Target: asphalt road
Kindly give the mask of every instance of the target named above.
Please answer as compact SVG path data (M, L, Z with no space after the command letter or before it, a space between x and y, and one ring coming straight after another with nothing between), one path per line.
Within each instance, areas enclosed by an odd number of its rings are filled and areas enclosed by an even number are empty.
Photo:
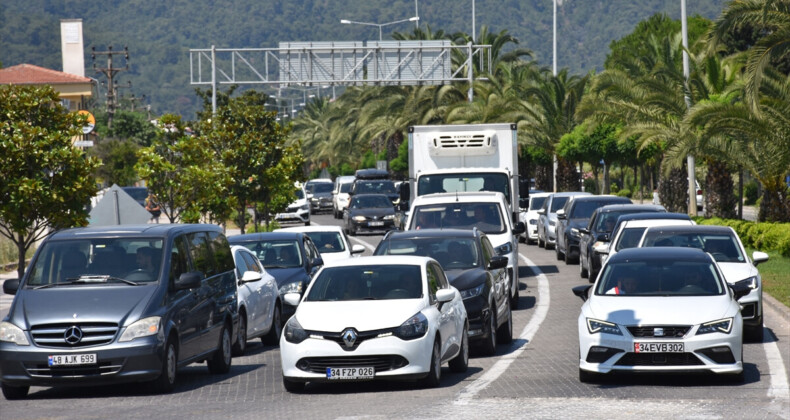
M790 393L787 386L790 373L790 315L785 307L766 304L764 343L746 343L744 351L746 382L734 385L711 375L621 375L608 378L596 384L581 384L578 380L578 343L576 323L581 301L571 293L571 287L586 283L578 274L578 266L557 261L553 252L521 243L522 266L520 276L521 296L518 308L514 310L514 335L518 337L511 346L500 346L495 357L472 357L468 372L456 375L444 367L441 387L434 389L420 389L410 382L374 382L309 385L303 394L289 394L282 388L279 349L251 341L247 355L234 359L231 372L226 375L208 375L205 365L192 365L179 371L179 381L175 391L168 395L150 395L142 385L81 388L32 388L26 401L0 401L0 419L119 418L380 418L384 419L417 418L607 418L655 417L660 418L790 418ZM355 236L352 241L365 245L370 253L382 236ZM330 214L313 217L314 224L337 224ZM5 313L10 302L9 295L0 298L0 313Z

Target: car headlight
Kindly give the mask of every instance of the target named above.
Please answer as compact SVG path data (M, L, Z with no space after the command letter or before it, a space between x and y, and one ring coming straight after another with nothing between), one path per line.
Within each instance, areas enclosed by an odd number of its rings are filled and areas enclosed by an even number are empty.
M478 296L482 293L485 287L485 283L484 283L477 286L469 289L461 290L460 293L463 300Z
M605 333L615 335L623 335L621 329L615 324L610 322L589 318L587 318L587 324L588 330L590 334L601 333Z
M299 207L301 208L299 209L304 210L309 210L309 204L305 204Z
M579 230L576 228L571 228L570 231L570 235L573 237L579 237Z
M734 283L734 285L743 285L748 287L751 289L757 289L759 285L759 282L757 276L753 276L746 279L738 281L739 282Z
M732 329L732 324L733 318L726 318L702 324L697 331L696 335L718 332L729 334Z
M550 226L555 226L556 222L552 220L550 220L549 223Z
M395 216L396 215L386 215L382 218L385 220L394 220Z
M412 340L424 336L428 330L428 319L421 313L417 313L402 324L397 328L394 335L404 340Z
M366 220L366 217L361 215L357 215L357 216L352 217L353 220L357 222L362 222Z
M128 326L121 336L118 342L127 342L139 338L153 335L161 333L162 329L160 325L161 321L161 317L156 316L154 317L150 317L139 320Z
M307 332L304 330L295 317L291 317L284 327L283 335L287 341L291 343L298 344L305 340L308 336Z
M508 242L504 244L503 244L496 248L496 252L500 255L505 255L511 253L513 249L511 244L512 243Z
M593 244L592 249L594 249L599 246L606 244L606 242L598 241L597 241Z
M537 225L537 220L533 219L531 219L527 222L531 225Z
M30 344L23 330L17 326L9 322L0 322L0 341L10 342L20 346L26 346Z
M319 202L319 198L315 197L311 198L310 201L314 203L318 203Z
M303 290L303 281L298 281L285 284L279 288L279 294L282 295L289 293L296 293L301 294Z

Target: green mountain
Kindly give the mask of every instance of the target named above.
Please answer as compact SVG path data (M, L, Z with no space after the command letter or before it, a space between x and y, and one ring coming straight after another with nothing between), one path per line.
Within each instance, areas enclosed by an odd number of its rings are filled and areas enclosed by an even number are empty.
M434 0L370 0L360 1L322 0L168 0L105 0L97 3L80 0L13 0L0 2L0 62L4 66L26 63L61 70L59 19L82 18L86 56L86 75L103 81L105 77L93 72L90 47L103 52L111 44L116 50L128 45L131 68L117 76L121 87L130 81L133 88L120 91L124 95L145 96L154 113L176 113L193 120L201 102L190 84L189 48L275 48L279 42L374 40L378 38L378 27L340 24L341 19L363 22L384 23L413 17L417 6L421 26L429 25L432 31L472 33L472 1ZM576 74L601 69L611 41L630 33L638 22L656 13L664 13L675 19L680 18L680 1L630 0L558 0L558 68L567 67ZM475 0L477 33L484 24L493 32L506 30L520 41L519 46L534 50L537 62L550 67L552 59L552 0ZM724 0L688 0L687 13L715 19L726 5ZM392 31L413 32L414 22L383 26L384 39L391 38ZM106 66L105 57L97 56L96 65Z

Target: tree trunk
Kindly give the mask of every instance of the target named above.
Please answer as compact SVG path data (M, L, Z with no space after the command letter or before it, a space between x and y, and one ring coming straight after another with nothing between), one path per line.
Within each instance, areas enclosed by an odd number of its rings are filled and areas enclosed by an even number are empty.
M558 157L557 186L557 191L580 191L579 179L579 175L573 162Z
M18 259L19 257L17 269L18 279L22 279L24 274L25 268L25 259L26 249L24 245L25 241L23 235L19 235L18 240L16 240L16 243L18 251Z
M661 203L669 212L687 213L688 188L687 173L685 164L681 167L672 169L667 176L662 175L659 177L658 190Z
M244 203L242 203L237 209L238 214L237 215L237 224L240 230L240 234L245 234L246 216L246 207Z
M553 167L552 163L547 165L539 165L536 169L536 176L535 174L536 183L535 188L545 191L553 191L553 186L552 182L553 174Z
M763 193L759 208L758 216L758 220L762 222L778 222L783 223L790 222L790 190L786 185L783 178L780 176L767 179L763 185Z
M610 188L611 184L610 177L610 167L609 163L605 162L604 161L603 170L603 183L601 191L602 194L610 194Z
M737 198L734 193L733 188L733 181L728 167L726 163L715 159L711 159L707 161L708 167L708 172L705 181L706 188L705 199L706 216L711 217L718 217L728 219L736 218L735 207L737 203Z

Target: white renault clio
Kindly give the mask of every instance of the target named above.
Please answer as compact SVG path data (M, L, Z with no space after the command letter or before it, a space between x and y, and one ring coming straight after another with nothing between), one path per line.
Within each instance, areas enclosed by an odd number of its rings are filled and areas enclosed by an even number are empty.
M468 364L468 323L465 309L459 292L449 284L441 266L432 258L409 256L378 256L354 258L327 264L317 274L300 303L298 294L284 295L287 302L298 306L295 314L286 324L280 343L284 388L290 392L301 392L307 382L328 382L353 380L396 379L419 379L424 386L435 387L441 380L441 365L448 361L451 371L464 372Z
M705 371L727 375L735 381L743 381L742 334L743 321L737 300L751 291L745 284L728 286L712 257L698 249L668 247L664 248L634 248L622 250L606 261L594 285L576 286L573 292L584 300L578 320L579 350L579 378L582 383L594 380L598 375L616 371L645 372L678 372Z

